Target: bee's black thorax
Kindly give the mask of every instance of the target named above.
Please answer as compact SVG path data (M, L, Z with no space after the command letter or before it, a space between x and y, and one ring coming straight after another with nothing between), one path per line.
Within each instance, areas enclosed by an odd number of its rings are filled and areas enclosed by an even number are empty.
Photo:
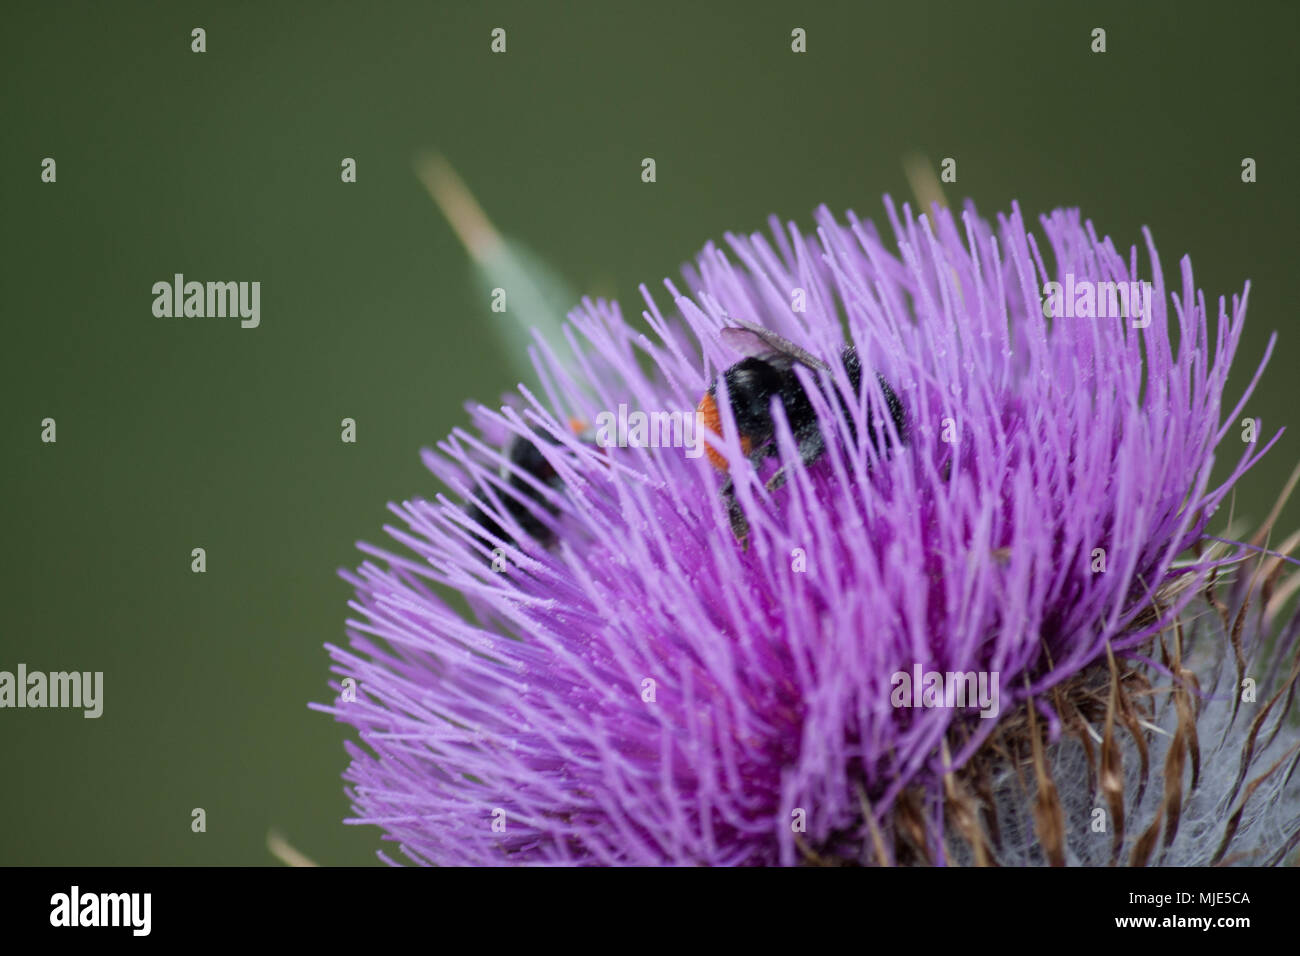
M779 398L794 437L803 445L820 434L814 407L795 370L797 364L782 354L767 358L749 357L728 368L723 376L739 434L748 441L750 448L756 451L769 444L774 436L774 425L771 414L772 397ZM860 394L862 377L861 361L854 346L842 349L840 358L854 395ZM903 432L903 409L895 394L883 378L878 376L888 411L900 436ZM849 398L834 392L835 398L848 422L852 423ZM716 396L716 382L709 392ZM775 454L775 448L770 448L767 454Z

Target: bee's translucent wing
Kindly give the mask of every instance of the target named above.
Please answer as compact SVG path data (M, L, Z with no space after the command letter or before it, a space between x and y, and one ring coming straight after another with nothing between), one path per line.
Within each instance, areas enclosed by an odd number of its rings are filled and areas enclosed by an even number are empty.
M737 323L737 327L726 327L721 330L720 337L727 345L748 356L760 358L775 353L784 355L797 362L811 368L824 370L828 368L826 364L795 344L775 333L749 321L732 317L731 321Z
M720 338L727 345L736 351L751 357L759 357L772 354L776 350L760 335L748 329L732 327L724 327L720 333Z

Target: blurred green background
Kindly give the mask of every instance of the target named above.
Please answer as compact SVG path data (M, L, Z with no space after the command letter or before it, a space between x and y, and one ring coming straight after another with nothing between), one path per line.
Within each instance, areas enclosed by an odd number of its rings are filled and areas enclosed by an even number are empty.
M1294 414L1296 213L1297 5L958 3L516 3L7 4L0 44L3 96L4 337L0 357L4 564L0 668L105 671L105 715L87 721L76 711L0 711L0 864L267 864L270 827L321 864L373 863L379 832L345 825L343 727L305 705L329 698L325 641L343 642L348 591L335 570L357 563L356 539L381 540L386 502L437 491L417 455L463 421L465 399L493 400L513 382L463 250L412 171L417 151L441 149L501 229L544 255L577 290L618 296L638 316L637 283L656 289L708 240L763 227L770 212L807 226L816 204L878 217L881 193L911 199L901 160L913 152L959 160L949 200L972 196L990 216L1018 198L1028 214L1076 204L1125 250L1151 226L1168 276L1186 251L1210 299L1253 281L1248 326L1228 397L1235 402L1273 329L1282 340L1249 411L1269 434ZM234 320L154 318L151 285L177 272L198 280L261 280L262 327L243 331ZM1237 512L1261 519L1298 455L1290 433L1237 493ZM1241 157L1257 159L1259 182L1240 183ZM358 444L340 442L340 418L357 419ZM1089 52L1092 27L1107 28L1108 53ZM489 53L490 30L508 30L508 53ZM358 183L340 183L341 158L357 158ZM207 548L207 574L190 573L191 548ZM57 418L58 444L41 444L40 421ZM641 157L657 159L658 183L640 182ZM39 182L44 156L57 159L57 184ZM207 53L190 53L190 30L207 29ZM191 808L206 808L207 833L190 832ZM794 26L807 30L808 53L789 51Z

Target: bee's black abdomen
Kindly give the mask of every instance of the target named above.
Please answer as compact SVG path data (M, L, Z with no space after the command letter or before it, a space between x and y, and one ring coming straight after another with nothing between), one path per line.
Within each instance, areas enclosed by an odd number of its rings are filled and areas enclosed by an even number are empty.
M811 401L796 372L797 365L810 369L826 369L825 363L773 333L748 323L722 330L743 351L749 351L757 338L759 348L766 346L771 352L751 356L728 368L723 376L739 436L750 462L757 468L766 458L777 454L771 410L773 396L780 400L804 465L818 460L825 453L827 441ZM855 346L842 348L839 358L851 388L847 393L835 388L835 399L852 439L857 440L853 409L861 394L863 368ZM901 401L883 377L877 374L886 413L890 416L900 441L905 438L905 413ZM732 532L739 541L747 538L747 522L736 501L733 482L729 478L721 493L728 503ZM877 428L869 407L866 425L870 439L881 457L889 451L877 444ZM769 491L781 488L787 479L786 468L782 466L764 484ZM716 384L709 389L709 396L716 395ZM726 464L714 462L725 471ZM832 397L823 392L829 403Z
M517 435L511 443L507 456L510 463L533 477L537 481L552 488L559 484L558 477L534 441ZM548 544L551 537L550 530L524 502L498 488L497 495L503 508L528 536ZM506 480L511 491L553 514L555 510L539 490L519 475L509 470ZM499 539L513 543L510 537L500 524L477 506L470 506L466 512L467 516L486 532ZM493 542L480 535L480 541L491 548ZM542 434L542 439L551 440L549 436Z
M791 382L798 388L797 380L788 369L782 369L763 359L751 357L731 366L725 373L726 389L739 434L745 437L753 448L763 446L773 435L773 425L770 413L770 403L773 395L780 394L789 416L790 409L786 394Z
M510 463L544 482L548 482L555 477L555 473L537 445L532 441L517 435L513 440L508 453ZM511 474L512 486L523 488L527 487L525 482L516 475ZM543 433L542 437L550 441L550 436Z

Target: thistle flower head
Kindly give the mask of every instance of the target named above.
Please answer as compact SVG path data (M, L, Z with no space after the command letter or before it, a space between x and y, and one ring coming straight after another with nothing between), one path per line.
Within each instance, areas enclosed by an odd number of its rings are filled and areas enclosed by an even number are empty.
M471 407L472 428L456 431L424 459L447 493L394 506L389 548L363 545L347 648L331 647L337 675L357 680L357 700L325 707L361 732L346 776L357 822L379 825L409 859L420 863L791 864L805 859L895 861L903 844L936 863L953 856L941 834L957 807L952 773L972 766L1015 713L1059 737L1066 709L1060 695L1110 660L1146 652L1205 587L1222 555L1185 559L1236 480L1272 443L1236 441L1242 404L1225 405L1225 382L1243 327L1246 293L1208 307L1186 260L1168 289L1152 241L1123 253L1071 209L1046 215L1031 233L1017 208L990 225L970 209L918 217L885 203L892 240L869 222L819 212L814 236L783 228L705 248L681 286L666 282L671 311L644 288L646 335L611 302L586 301L570 315L567 362L539 338L533 355L542 386L495 409ZM742 358L721 333L742 319L779 334L827 365L794 369L824 441L810 457L785 403L773 395L770 456L746 446L723 372ZM718 423L708 443L727 473L677 447L595 447L570 428L619 409L688 416L716 382ZM924 672L997 675L993 708L899 706L897 675ZM511 464L508 448L522 439L543 458L546 478ZM1219 446L1236 460L1223 484L1210 481ZM867 375L851 376L836 358L851 346ZM733 534L729 495L749 527L743 542ZM1085 303L1090 288L1092 316L1044 315Z

